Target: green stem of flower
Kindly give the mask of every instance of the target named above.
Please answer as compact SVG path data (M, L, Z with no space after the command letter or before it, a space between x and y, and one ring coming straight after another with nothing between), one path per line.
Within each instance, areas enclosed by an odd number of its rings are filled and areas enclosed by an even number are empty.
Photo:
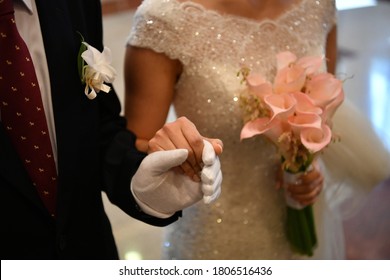
M312 210L312 206L308 206L302 209L294 209L290 207L287 207L287 237L294 251L304 255L311 256L313 255L313 251L316 245L317 241L315 230L314 219Z

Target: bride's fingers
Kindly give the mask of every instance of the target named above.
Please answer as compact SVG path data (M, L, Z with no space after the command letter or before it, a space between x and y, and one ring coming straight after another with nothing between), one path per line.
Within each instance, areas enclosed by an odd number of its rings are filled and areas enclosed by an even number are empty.
M180 120L174 123L167 124L157 132L153 138L149 142L148 153L158 151L162 151L178 149L188 149L188 156L186 161L181 166L181 168L185 174L196 181L198 181L200 177L196 175L201 171L201 155L203 151L203 139L197 131L194 125L182 118ZM190 142L186 139L191 139Z
M305 206L313 204L317 201L318 197L321 192L322 186L321 188L314 190L313 189L313 193L306 195L302 195L295 197L292 198L300 203L300 204Z
M218 155L222 154L223 150L223 142L219 139L208 138L204 137L204 141L205 140L211 143L215 151L216 155Z
M161 130L156 133L156 134L148 143L148 148L147 150L148 154L153 152L160 151L164 151L176 149L176 148L172 141L165 136L164 134Z
M178 147L171 141L158 141L161 136L161 134L157 134L150 142L149 140L149 146L148 153L159 151L173 150L179 148L186 148L185 145L181 144L182 147ZM194 181L199 182L200 178L198 174L200 171L200 167L193 167L191 163L187 160L184 162L179 166L173 169L176 171L179 171L180 173L185 174Z
M181 166L185 173L192 178L193 176L198 174L202 169L201 167L202 163L201 158L198 162L196 151L192 149L193 148L189 146L184 144L177 143L175 146L178 148L184 148L188 150L188 155L187 159ZM203 145L201 150L203 151Z
M323 187L323 182L322 178L319 178L318 180L309 186L299 186L306 190L303 193L302 190L298 191L295 191L300 188L294 188L293 187L294 191L290 191L290 187L288 190L292 198L302 204L305 205L311 204L315 202L318 196L321 192Z
M319 177L307 184L302 183L296 184L289 184L287 188L290 193L298 195L302 194L306 194L310 193L315 189L321 184L323 183L323 178L321 177Z
M186 162L181 165L186 174L190 175L189 176L197 174L201 171L202 162L203 142L203 138L199 135L193 131L186 131L185 128L182 132L183 137L172 137L171 140L175 148L183 148L188 150L188 156Z
M189 150L187 159L180 167L183 172L192 179L198 183L200 180L199 174L202 169L203 164L202 159L204 145L203 138L197 130L194 124L184 117L180 117L174 122L165 124L163 128L161 128L149 142L148 152L160 151L162 150L185 149ZM223 147L222 140L205 138L211 143L217 155L222 153Z
M184 173L194 181L196 182L200 182L201 180L199 175L200 169L196 168L194 168L187 160L180 165L180 167Z
M186 118L182 117L177 120L180 124L180 133L183 137L171 137L171 141L175 144L176 147L185 148L189 150L188 162L193 166L191 167L197 168L202 165L202 156L204 144L203 142L203 138L197 130L195 125Z
M313 163L313 167L310 171L306 172L299 178L301 183L304 184L309 184L313 181L317 179L318 177L322 177L322 173L319 171L319 167L317 163Z
M196 182L200 182L201 180L200 176L197 174L195 174L193 170L189 164L187 163L188 164L183 164L180 166L179 166L172 168L172 170L181 174L184 174L189 177L194 181Z
M323 175L319 170L319 165L315 162L313 162L313 167L308 171L304 173L299 177L295 183L283 183L283 176L281 176L279 185L281 184L285 186L286 190L291 198L303 205L309 205L314 203L317 199L322 190L324 181ZM278 177L280 176L278 173Z

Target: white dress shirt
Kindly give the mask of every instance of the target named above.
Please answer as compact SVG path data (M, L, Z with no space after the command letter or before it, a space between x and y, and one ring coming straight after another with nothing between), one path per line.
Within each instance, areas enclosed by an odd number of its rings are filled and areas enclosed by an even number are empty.
M15 18L18 30L21 36L26 43L29 49L35 69L42 97L43 104L45 111L54 157L55 162L57 166L57 151L53 110L52 104L51 93L50 78L48 68L40 26L35 0L14 0Z

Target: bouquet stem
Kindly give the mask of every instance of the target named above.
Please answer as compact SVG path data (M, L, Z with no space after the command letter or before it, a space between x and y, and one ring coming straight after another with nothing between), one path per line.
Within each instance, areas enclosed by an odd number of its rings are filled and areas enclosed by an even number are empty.
M312 206L310 205L300 209L295 209L287 205L287 238L292 247L293 251L294 251L303 255L313 256L313 252L315 247L317 243L317 236L316 238L314 219Z
M287 204L287 211L286 232L287 238L291 246L293 251L303 255L312 256L315 248L317 244L317 239L312 205L302 207L299 203L295 201L286 193L285 197ZM300 173L291 173L286 171L284 174L284 183L295 183L299 181Z

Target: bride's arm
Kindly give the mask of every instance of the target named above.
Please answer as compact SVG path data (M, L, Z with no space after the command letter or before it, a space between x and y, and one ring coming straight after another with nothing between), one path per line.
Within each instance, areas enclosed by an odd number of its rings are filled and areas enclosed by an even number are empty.
M200 180L193 176L200 171L201 167L203 144L203 138L199 133L194 124L185 118L180 118L172 124L165 124L170 106L172 102L174 94L174 88L182 70L181 62L169 58L163 54L157 53L151 50L128 46L126 51L124 68L125 80L125 114L127 121L127 128L136 134L137 138L136 146L140 151L147 152L183 148L189 150L189 155L187 160L181 167L184 172L193 179ZM210 140L216 150L219 155L218 145L222 145L221 141L217 140Z
M162 54L155 53L151 50L128 46L125 55L124 75L125 81L125 115L128 121L127 128L134 132L139 139L150 140L161 127L163 127L167 117L170 105L173 99L175 83L181 72L181 66L180 62L172 60ZM140 148L145 152L148 151L144 148Z
M335 74L337 61L337 26L335 25L331 30L328 35L327 38L326 51L327 65L327 69L329 73Z

